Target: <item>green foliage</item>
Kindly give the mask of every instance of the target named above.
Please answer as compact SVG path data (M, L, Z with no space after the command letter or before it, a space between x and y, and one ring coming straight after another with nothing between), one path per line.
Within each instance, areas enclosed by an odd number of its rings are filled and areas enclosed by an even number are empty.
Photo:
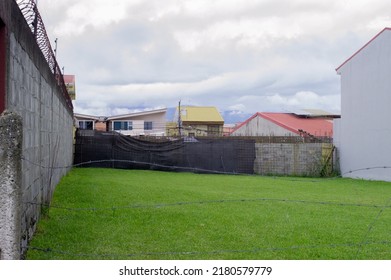
M391 259L390 236L391 210L390 205L391 183L345 179L322 179L278 177L210 175L133 170L75 168L62 179L54 194L49 217L39 222L37 233L32 241L27 255L27 259Z

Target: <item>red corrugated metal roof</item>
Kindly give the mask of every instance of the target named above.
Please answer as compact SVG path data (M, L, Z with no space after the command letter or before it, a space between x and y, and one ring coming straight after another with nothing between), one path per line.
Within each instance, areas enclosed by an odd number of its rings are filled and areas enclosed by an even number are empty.
M258 116L262 117L270 121L295 133L299 133L299 130L302 130L316 136L332 136L333 128L333 123L327 119L319 118L300 118L293 114L279 113L259 113Z
M332 137L333 133L333 124L330 120L323 118L305 118L299 117L293 114L285 113L262 113L258 112L251 117L236 128L235 131L248 123L253 119L257 117L260 117L272 122L296 134L300 134L299 130L302 130L315 136L328 136Z
M345 61L338 67L336 69L337 73L342 66L343 66L359 53L371 43L380 35L385 31L391 31L391 28L387 27L386 27L376 35L368 42L356 52Z

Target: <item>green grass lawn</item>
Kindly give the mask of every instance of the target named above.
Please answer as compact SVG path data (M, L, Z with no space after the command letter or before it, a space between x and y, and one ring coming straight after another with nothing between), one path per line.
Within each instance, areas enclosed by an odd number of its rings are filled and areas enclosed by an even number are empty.
M50 208L40 222L27 254L28 259L226 259L391 259L391 183L348 179L316 179L304 178L216 175L207 175L134 170L74 168L58 185Z

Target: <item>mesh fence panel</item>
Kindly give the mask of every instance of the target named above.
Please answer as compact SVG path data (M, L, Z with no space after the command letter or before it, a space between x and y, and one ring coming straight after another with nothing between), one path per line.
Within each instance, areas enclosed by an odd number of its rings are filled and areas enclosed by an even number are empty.
M84 131L81 130L76 133L75 154L75 165L82 164L86 167L106 167L130 169L149 169L158 170L189 171L207 173L237 173L254 174L255 146L255 141L251 139L233 139L227 138L205 139L188 139L170 140L170 139L155 141L141 139L125 136L115 133L105 133L94 131Z

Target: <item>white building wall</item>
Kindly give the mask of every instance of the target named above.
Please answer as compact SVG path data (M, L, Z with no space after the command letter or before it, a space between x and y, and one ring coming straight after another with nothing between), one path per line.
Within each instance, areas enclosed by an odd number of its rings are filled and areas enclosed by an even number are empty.
M124 135L135 136L143 135L158 136L165 136L166 132L166 112L160 112L162 113L145 114L138 116L125 117L122 119L115 119L110 121L110 130L113 130L113 121L131 121L133 124L133 130L124 130L116 131ZM144 130L144 122L148 122L152 122L152 130Z
M257 115L257 116L231 134L233 136L297 136L297 134L278 125Z
M341 172L343 176L348 177L391 181L391 170L383 167L391 167L391 43L391 30L386 30L376 38L337 71L341 76L341 118L338 129L337 144L339 151Z
M124 135L133 136L145 135L144 128L144 120L128 120L132 122L132 125L133 129L131 130L122 130L116 131Z

